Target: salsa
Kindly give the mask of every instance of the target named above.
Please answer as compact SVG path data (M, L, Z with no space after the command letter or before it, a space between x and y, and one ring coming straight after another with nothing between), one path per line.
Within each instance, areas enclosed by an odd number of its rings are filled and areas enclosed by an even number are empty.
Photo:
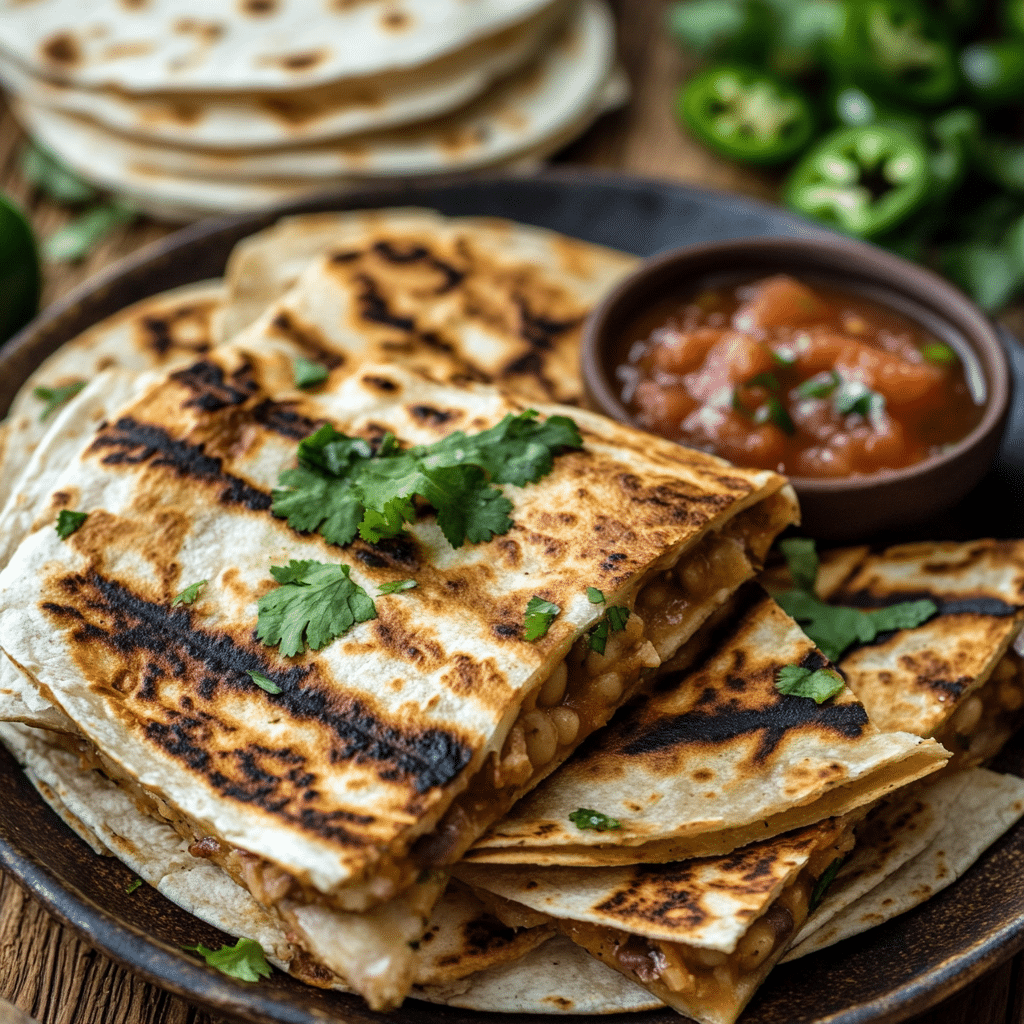
M823 285L811 286L784 274L701 291L687 298L669 297L653 304L625 331L622 359L615 372L621 399L640 426L692 447L715 453L742 466L770 469L798 477L844 477L912 466L965 437L982 418L983 407L972 394L959 353L908 317L871 299Z

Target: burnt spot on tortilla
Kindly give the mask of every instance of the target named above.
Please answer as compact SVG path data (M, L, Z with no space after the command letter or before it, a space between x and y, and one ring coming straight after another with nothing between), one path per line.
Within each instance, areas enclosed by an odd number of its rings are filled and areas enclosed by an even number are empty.
M267 399L253 407L250 414L253 420L272 432L294 440L304 440L327 421L320 419L312 419L296 412L293 407L295 403L287 402L277 402Z
M322 363L330 369L343 365L345 358L343 354L336 351L319 333L313 326L300 323L294 315L287 311L280 311L271 322L273 330L300 349L303 353L315 361Z
M519 639L522 633L522 626L517 623L498 622L492 626L492 633L501 639Z
M240 0L239 7L242 14L257 17L267 16L275 13L278 7L279 0Z
M82 56L82 51L74 35L68 32L61 32L53 35L44 40L40 48L40 52L44 61L61 65L65 67L71 67L80 63Z
M387 262L398 264L422 263L441 274L442 282L434 292L439 296L456 288L465 279L465 272L441 259L422 245L415 245L405 250L401 250L388 241L378 241L373 247L375 253Z
M202 360L170 375L171 379L191 391L192 397L184 403L184 408L195 407L207 412L214 412L229 407L241 405L259 391L259 386L253 375L253 368L250 360L244 360L241 365L228 376L220 365L207 360Z
M511 298L519 314L519 334L534 350L549 351L553 348L558 337L578 327L585 317L577 316L562 320L553 319L532 311L525 296L517 294Z
M411 19L407 13L402 11L395 10L384 13L381 18L381 23L386 30L396 32L406 30L411 24Z
M427 405L412 405L408 410L411 417L421 422L434 426L440 426L463 415L459 410L443 410Z
M386 606L378 606L378 616L373 622L371 627L377 639L379 648L387 652L397 660L411 662L420 670L426 672L433 672L443 663L445 656L444 648L422 628L413 631L407 628L400 615L390 614Z
M414 332L416 328L415 321L410 317L399 315L391 310L386 300L379 290L377 284L368 274L356 274L355 280L360 289L358 294L359 308L359 315L366 321L389 327L408 333Z
M875 609L888 607L896 604L926 599L932 601L937 607L939 616L961 614L989 617L1012 617L1024 609L1024 604L1011 604L999 598L985 595L944 597L928 590L895 591L880 595L864 589L837 593L829 602L833 604L862 609Z
M326 49L319 49L289 54L274 58L272 62L277 64L286 71L293 72L299 72L310 71L327 60L330 55L330 51Z
M361 377L361 382L369 388L378 391L385 393L392 393L399 390L399 385L394 381L386 377L368 374Z
M800 660L799 667L815 672L830 665L828 659L820 652L816 648L808 651Z
M122 417L115 424L106 426L98 435L90 447L89 452L104 453L101 461L107 466L136 466L147 461L153 467L166 467L179 476L206 483L224 485L217 498L223 503L241 505L253 511L269 511L272 501L271 495L254 487L242 479L224 471L222 460L206 454L203 446L172 438L166 430L155 425L140 423L130 417Z

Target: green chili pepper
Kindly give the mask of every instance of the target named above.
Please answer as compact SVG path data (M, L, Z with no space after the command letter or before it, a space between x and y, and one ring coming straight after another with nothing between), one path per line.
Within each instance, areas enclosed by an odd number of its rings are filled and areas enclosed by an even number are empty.
M900 101L923 106L934 106L948 101L956 94L959 84L957 64L952 45L939 23L915 0L848 0L844 8L843 30L829 47L829 58L836 78L850 80L869 90L875 90Z
M34 316L38 305L41 282L38 257L32 231L24 215L10 200L0 194L0 343L12 336Z
M691 0L674 4L667 13L667 26L671 35L689 50L705 57L760 63L764 58L775 31L774 16L764 0Z
M798 91L756 70L739 66L728 65L713 67L695 76L680 91L677 98L677 113L693 134L715 151L733 159L764 165L781 163L795 155L809 143L814 126L810 105Z
M977 42L965 48L960 57L960 65L973 97L984 106L1000 106L1015 103L1024 97L1024 39L1008 39L1000 41Z
M802 159L783 186L784 201L793 209L852 234L864 237L877 237L911 216L927 199L931 186L927 154L922 144L910 135L884 124L840 129L825 137Z

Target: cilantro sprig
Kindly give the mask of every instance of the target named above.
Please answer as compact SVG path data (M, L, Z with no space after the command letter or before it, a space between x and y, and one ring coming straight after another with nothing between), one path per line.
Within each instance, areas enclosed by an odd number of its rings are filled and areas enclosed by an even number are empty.
M546 634L555 618L561 611L561 606L534 595L527 603L525 618L525 640L531 641L541 638Z
M628 609L622 606L613 606L608 608L605 617L592 627L588 634L588 642L590 649L601 655L605 653L609 631L623 631L628 621L630 613Z
M195 582L187 586L179 593L174 598L172 602L172 608L182 604L187 605L192 605L196 600L201 590L208 584L208 580L204 579Z
M68 385L52 388L44 386L38 386L32 389L32 396L45 403L39 417L39 421L44 421L58 408L79 393L86 385L86 381L82 380Z
M495 485L506 484L525 486L549 474L558 451L583 447L577 425L565 416L552 416L541 422L533 409L518 415L510 414L494 427L471 436L459 431L433 444L402 450L393 435L387 434L375 448L366 440L345 435L326 424L299 444L297 468L285 470L279 476L280 489L274 491L272 511L299 531L319 531L330 544L347 545L358 535L370 543L401 534L415 516L414 498L419 497L435 508L439 528L452 546L484 542L511 529L512 504Z
M271 976L271 966L267 963L262 947L254 940L240 937L234 946L224 945L215 951L200 944L182 947L185 951L199 953L204 959L207 965L216 969L222 973L240 980L252 983Z
M820 704L839 694L845 688L845 681L833 670L824 668L816 670L790 664L781 667L776 674L775 687L782 694L809 698Z
M938 612L935 602L925 599L897 603L883 608L866 610L823 603L813 592L818 567L817 556L813 549L813 542L793 539L780 545L796 584L795 588L773 595L776 601L789 615L800 623L805 633L831 662L838 662L844 652L855 643L871 643L881 632L918 627Z
M381 584L378 588L378 595L380 596L398 593L404 591L417 587L417 581L413 579L402 579L404 580L389 581Z
M282 690L275 682L264 675L255 671L249 670L247 673L255 684L260 688L273 695L281 694Z
M569 820L580 830L610 831L621 828L621 822L595 810L580 808L568 815Z
M310 560L291 560L287 566L272 566L269 571L280 586L260 598L258 604L257 637L269 646L278 646L282 655L290 657L308 648L318 650L346 632L355 624L377 618L375 604L364 589L350 579L350 566L341 564L328 564Z

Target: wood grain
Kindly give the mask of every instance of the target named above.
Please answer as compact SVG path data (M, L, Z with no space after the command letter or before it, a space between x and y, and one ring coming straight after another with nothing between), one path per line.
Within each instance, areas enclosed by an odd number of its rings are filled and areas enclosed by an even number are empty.
M227 1024L149 985L92 950L71 931L51 919L35 900L0 872L0 995L43 1024ZM607 116L559 157L564 160L730 190L770 201L776 194L777 180L720 160L697 145L678 129L670 108L674 90L693 65L665 37L661 29L666 4L661 0L619 0L621 55L633 82L633 99L626 110ZM1024 1024L1024 991L1020 956L936 1008L914 1019L910 1024ZM116 231L79 265L47 267L44 302L53 301L109 263L168 233L169 227L146 220ZM41 198L21 179L16 162L22 134L0 102L0 187L29 210L37 232L43 238L69 219L67 211Z

